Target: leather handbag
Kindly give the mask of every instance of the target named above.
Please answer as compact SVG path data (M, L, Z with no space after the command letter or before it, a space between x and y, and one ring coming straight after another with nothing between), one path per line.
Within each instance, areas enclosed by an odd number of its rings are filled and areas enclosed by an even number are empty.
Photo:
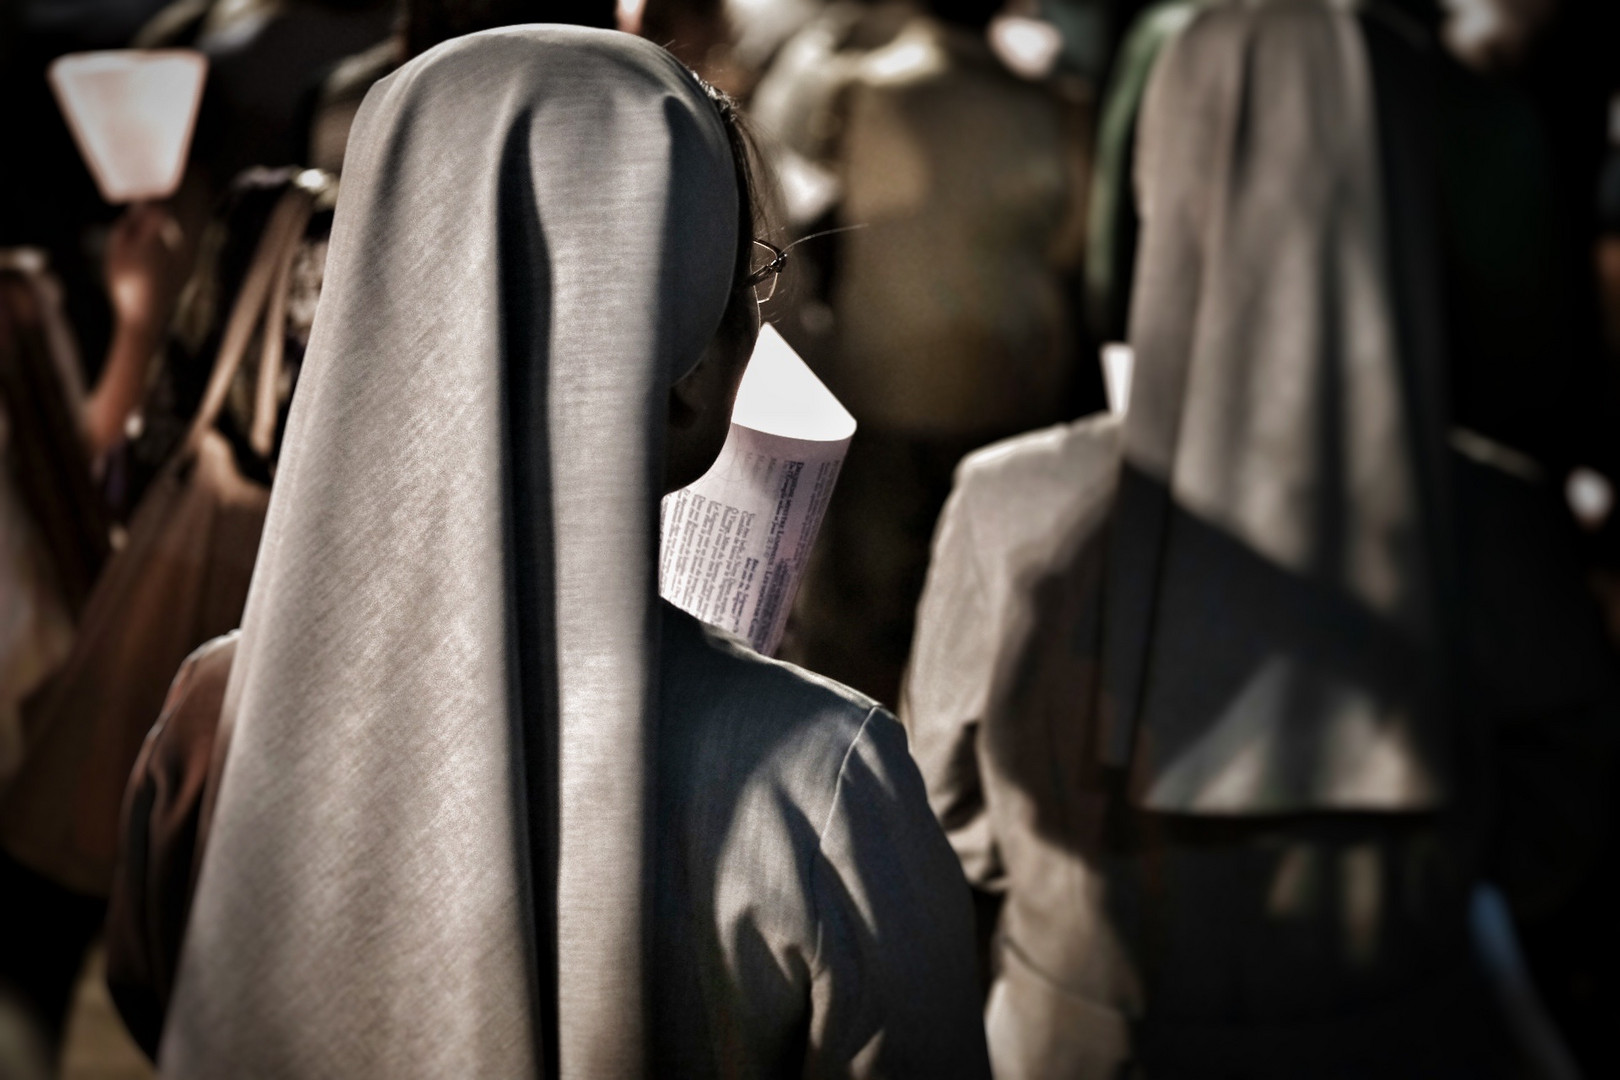
M21 771L0 798L0 843L16 860L68 889L96 896L108 894L116 856L120 807L127 779L149 728L156 722L175 671L195 648L237 626L241 617L268 502L268 487L243 475L230 443L214 429L236 372L261 323L265 326L255 399L254 449L268 448L282 356L286 298L292 263L312 211L315 194L296 183L282 196L268 220L232 309L204 396L180 447L148 489L131 519L126 542L108 561L88 598L72 651L61 669L22 705L27 748Z

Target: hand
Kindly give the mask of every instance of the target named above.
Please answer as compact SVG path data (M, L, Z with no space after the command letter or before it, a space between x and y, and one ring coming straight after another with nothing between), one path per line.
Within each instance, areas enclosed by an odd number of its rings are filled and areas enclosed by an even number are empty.
M104 258L104 273L116 321L106 360L100 378L85 403L84 429L92 457L98 457L123 438L127 419L138 404L145 387L148 367L162 340L181 285L185 259L182 229L167 208L148 203L132 205L111 229Z
M112 306L120 325L157 331L165 326L181 284L183 237L179 223L164 206L153 203L137 203L129 208L113 227L108 239L104 260L104 274Z

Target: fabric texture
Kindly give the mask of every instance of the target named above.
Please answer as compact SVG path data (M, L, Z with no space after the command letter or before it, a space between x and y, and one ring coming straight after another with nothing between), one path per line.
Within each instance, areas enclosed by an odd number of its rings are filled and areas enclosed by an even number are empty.
M1433 237L1407 208L1432 200L1433 175L1424 160L1393 151L1377 107L1367 44L1354 10L1314 0L1206 5L1164 53L1149 82L1140 122L1137 163L1142 225L1129 336L1136 356L1104 623L1106 761L1131 765L1142 805L1169 812L1248 814L1330 810L1417 810L1442 804L1448 787L1446 609L1445 390Z
M1545 495L1499 469L1460 457L1455 466L1466 638L1463 797L1440 813L1217 816L1155 813L1136 804L1126 771L1105 764L1097 706L1109 532L1119 473L1121 423L1101 416L996 444L965 459L937 534L901 711L933 807L973 887L1002 897L986 1023L996 1076L1109 1078L1136 1062L1151 1076L1494 1076L1512 1060L1512 1047L1479 1033L1501 1026L1471 967L1465 920L1470 889L1485 874L1525 906L1555 903L1591 863L1593 804L1605 789L1613 695L1611 665Z
M762 657L666 603L663 608L658 785L660 835L652 916L652 1074L684 1077L849 1076L983 1077L987 1065L970 943L972 919L960 870L937 826L897 723L870 701L820 678ZM237 639L233 634L201 649L178 675L164 716L147 741L125 804L123 855L107 918L108 981L123 1017L143 1045L154 1045L165 1016L193 882L195 853L204 846L219 777L208 765L226 753L215 732Z
M160 1063L166 1075L517 1076L609 1077L640 1074L647 1046L645 985L658 641L655 574L656 512L668 385L695 364L726 308L735 256L738 190L720 117L691 75L655 45L606 31L528 26L461 37L425 53L373 87L354 122L317 315L293 409L222 722L232 729Z
M1271 627L1261 639L1284 655L1365 623L1367 604L1307 588L1255 590L1246 570L1276 537L1251 534L1246 548L1176 506L1182 488L1131 470L1132 439L1145 412L1148 432L1246 424L1228 434L1227 446L1194 443L1233 485L1223 504L1193 506L1244 528L1247 496L1292 478L1314 460L1307 451L1357 433L1388 448L1445 419L1437 359L1468 361L1438 348L1454 275L1441 278L1435 192L1469 183L1466 174L1432 187L1426 153L1453 136L1456 101L1435 93L1435 53L1416 46L1410 25L1364 11L1347 28L1340 8L1296 3L1211 5L1193 18L1153 73L1141 138L1153 140L1160 107L1203 127L1172 146L1182 180L1201 153L1213 156L1209 203L1165 200L1164 177L1141 177L1148 209L1134 307L1139 374L1126 420L1098 417L1001 442L966 458L940 522L901 711L933 804L973 885L1003 898L988 1035L998 1077L1416 1077L1514 1075L1523 1068L1482 990L1466 932L1470 892L1487 877L1526 911L1554 906L1589 865L1612 752L1613 674L1553 492L1524 458L1474 434L1454 430L1439 453L1411 454L1412 476L1437 478L1416 505L1435 508L1431 661L1448 686L1441 711L1357 732L1312 701L1240 700L1225 716L1248 723L1202 749L1192 746L1208 777L1248 782L1175 787L1164 736L1177 734L1146 708L1120 745L1106 680L1110 624L1121 604L1117 564L1170 565L1175 543L1211 554L1184 567L1181 581L1225 602L1132 608L1145 634L1179 633L1204 645L1167 663L1157 645L1144 675L1145 697L1246 671L1231 652L1285 600L1315 638ZM1343 69L1319 51L1342 30L1361 36L1377 109L1376 153L1385 196L1381 219L1346 213L1337 200L1368 193L1355 175L1340 183L1299 162L1241 155L1244 170L1199 143L1212 132L1248 151L1270 140L1272 126L1303 139L1287 108L1328 108L1332 95L1264 78L1280 50L1312 59L1330 89ZM1358 380L1385 374L1393 356L1411 429L1333 426L1334 412L1275 417L1262 396L1352 367ZM1292 303L1293 319L1350 344L1371 328L1398 331L1399 347L1365 350L1341 362L1256 295L1250 308L1232 306L1248 282ZM1237 130L1220 123L1235 83L1219 82L1193 94L1208 48L1243 64L1213 64L1240 87L1253 107ZM1243 328L1266 335L1245 356L1192 332L1234 309ZM1132 483L1186 524L1131 534ZM1265 188L1270 205L1247 216L1216 213L1230 189ZM1368 236L1394 247L1382 261L1392 270L1367 300ZM1277 243L1278 267L1254 258L1231 265L1209 253ZM1403 725L1415 737L1380 766L1372 752ZM1495 216L1514 213L1485 182L1467 190ZM1402 786L1374 799L1380 780L1435 776L1439 787ZM1163 142L1138 147L1140 169L1168 151ZM1355 514L1323 518L1353 539ZM1521 352L1519 378L1533 378L1537 356ZM1360 171L1359 154L1317 164ZM1194 728L1212 712L1189 709L1177 721ZM1280 501L1273 510L1282 537L1293 527ZM1364 313L1359 332L1334 314Z

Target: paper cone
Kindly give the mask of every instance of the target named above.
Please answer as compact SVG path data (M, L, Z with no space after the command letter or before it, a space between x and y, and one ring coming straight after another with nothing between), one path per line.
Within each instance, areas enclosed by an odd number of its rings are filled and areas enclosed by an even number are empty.
M660 579L663 596L699 619L745 638L760 653L771 655L780 642L797 589L855 428L855 421L773 327L764 326L740 386L728 438L713 467L701 479L663 499Z
M1131 346L1121 343L1111 343L1103 345L1101 357L1104 371L1105 386L1110 412L1123 417L1128 410L1134 363L1134 352Z
M820 442L842 442L851 438L857 425L853 417L824 385L772 325L763 325L739 389L732 417L733 424L783 438Z
M173 194L181 182L207 67L206 57L193 50L117 50L68 54L55 61L49 69L49 80L78 146L104 198L112 204L164 198Z

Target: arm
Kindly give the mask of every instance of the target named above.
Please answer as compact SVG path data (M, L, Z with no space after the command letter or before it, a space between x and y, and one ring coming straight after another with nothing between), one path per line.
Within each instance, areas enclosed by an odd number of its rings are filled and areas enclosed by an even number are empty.
M934 813L943 826L971 884L980 889L993 889L1000 883L1001 867L984 794L978 745L988 709L995 656L995 610L978 568L978 545L973 535L972 515L959 475L958 483L940 516L924 591L920 601L912 651L901 696L900 713Z
M110 235L105 260L105 275L115 317L114 331L103 370L85 405L84 426L91 459L98 458L122 438L125 422L140 402L150 361L162 343L179 288L183 244L179 224L167 210L156 204L137 204L116 223Z
M851 746L839 776L833 807L823 828L812 883L818 941L811 967L811 1021L805 1071L806 1076L988 1077L988 1066L973 949L973 915L959 866L929 810L918 771L907 754L904 733L891 716L874 707Z
M234 632L202 645L185 660L174 679L160 715L145 740L125 790L118 861L111 888L105 932L107 983L117 1009L137 1042L154 1059L178 966L179 955L201 852L207 841L206 807L210 794L212 761L224 753L218 723L238 637Z

